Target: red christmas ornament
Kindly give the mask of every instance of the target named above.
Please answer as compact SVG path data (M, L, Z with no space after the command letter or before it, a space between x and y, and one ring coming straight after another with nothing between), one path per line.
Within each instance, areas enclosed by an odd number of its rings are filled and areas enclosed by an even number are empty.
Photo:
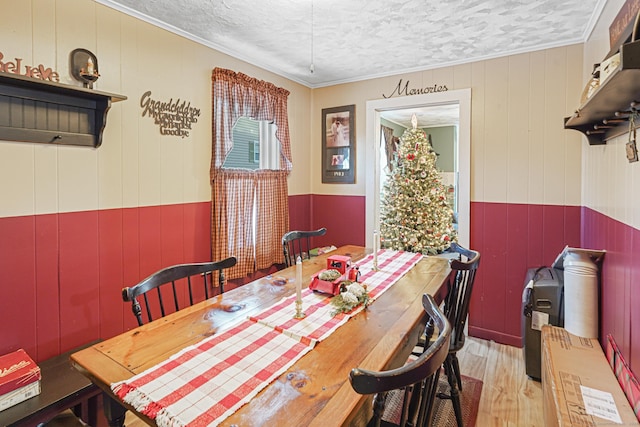
M407 157L408 160L413 160L415 159L415 155L413 154L408 154Z

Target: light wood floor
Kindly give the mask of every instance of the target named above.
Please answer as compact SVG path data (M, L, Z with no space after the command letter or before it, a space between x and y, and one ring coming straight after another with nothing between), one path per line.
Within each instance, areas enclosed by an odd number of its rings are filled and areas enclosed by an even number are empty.
M542 405L542 391L540 383L528 378L525 371L522 349L475 338L468 338L463 349L458 355L462 374L483 380L483 385L476 427L544 427ZM128 411L126 427L143 427L147 425Z
M530 379L526 376L522 349L473 338L468 338L463 349L458 355L462 374L483 380L483 385L476 427L508 426L519 427L544 427L542 401L542 390L541 383Z

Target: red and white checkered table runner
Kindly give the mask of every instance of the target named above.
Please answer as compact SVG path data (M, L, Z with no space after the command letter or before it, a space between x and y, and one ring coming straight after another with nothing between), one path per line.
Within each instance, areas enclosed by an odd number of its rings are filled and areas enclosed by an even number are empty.
M246 319L235 327L221 334L209 338L174 355L164 362L123 382L112 384L111 388L122 400L156 421L158 426L215 426L234 412L285 371L312 348L284 334Z
M302 294L302 308L305 315L304 319L293 319L295 295L285 298L259 314L251 317L251 319L270 326L304 342L309 342L313 345L329 336L335 330L364 308L360 305L348 313L342 313L332 316L335 307L331 304L331 296L316 293L306 288ZM422 254L383 250L378 253L378 271L373 271L373 258L371 254L358 264L361 274L360 282L366 284L371 303L377 299L382 293L388 289L418 262L422 259Z
M307 316L301 320L292 319L295 309L295 296L287 298L253 317L243 321L226 332L208 338L183 350L161 363L125 381L112 384L111 388L118 397L152 419L160 426L216 426L242 406L313 348L316 343L325 338L363 308L359 307L349 313L332 316L330 297L305 290L303 294L303 308ZM372 302L397 281L423 257L419 254L383 250L378 253L379 271L372 271L373 256L369 256L359 263L361 274L361 282L366 283Z

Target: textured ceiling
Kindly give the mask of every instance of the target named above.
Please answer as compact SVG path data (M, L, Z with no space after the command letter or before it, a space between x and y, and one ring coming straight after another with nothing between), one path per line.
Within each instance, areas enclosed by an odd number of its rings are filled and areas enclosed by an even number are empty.
M142 19L310 87L318 87L469 62L511 54L584 42L607 0L310 0L95 0L101 3Z

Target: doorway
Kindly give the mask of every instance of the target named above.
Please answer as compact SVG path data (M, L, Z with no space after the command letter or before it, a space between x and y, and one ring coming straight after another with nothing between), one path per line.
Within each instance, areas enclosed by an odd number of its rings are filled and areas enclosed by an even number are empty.
M380 228L381 176L381 134L380 129L381 119L384 115L401 111L417 111L426 114L431 110L437 110L440 106L444 110L451 106L457 106L458 113L457 144L455 166L457 201L458 242L465 247L469 247L470 219L470 134L471 112L471 89L458 90L419 95L415 95L392 98L373 100L367 102L367 108L366 141L373 141L366 146L366 154L367 164L373 167L373 175L367 181L365 187L366 201L365 228L366 248L373 248L373 232Z

